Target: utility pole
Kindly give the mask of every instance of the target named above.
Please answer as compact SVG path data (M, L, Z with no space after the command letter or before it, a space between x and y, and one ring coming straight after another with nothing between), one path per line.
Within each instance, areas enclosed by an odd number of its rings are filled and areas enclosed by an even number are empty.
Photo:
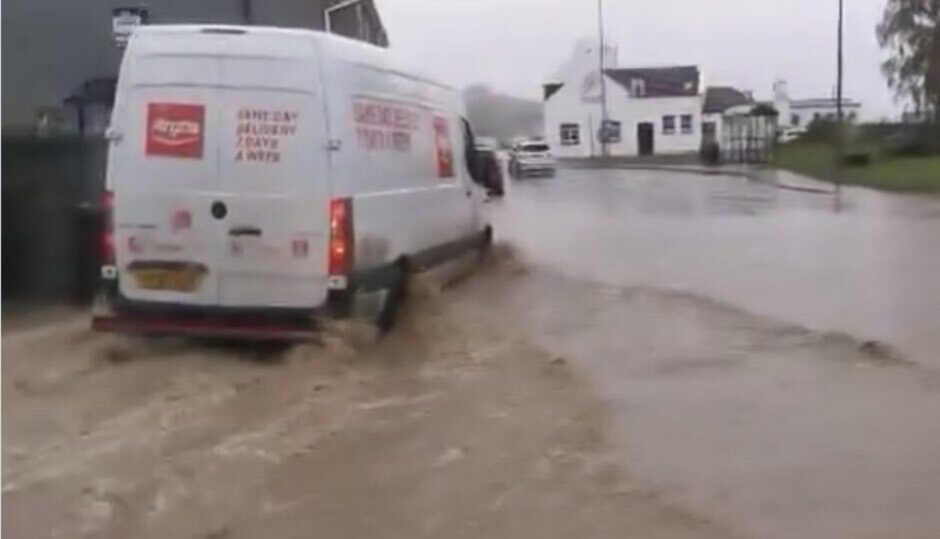
M249 25L253 23L253 19L252 0L242 0L241 4L242 18L244 24Z
M844 0L838 0L837 65L837 82L836 95L837 121L836 130L836 173L835 182L837 190L841 187L844 152L844 131L843 92L843 70L844 66L843 53Z
M603 17L603 0L598 0L598 25L599 47L599 75L600 91L601 113L601 125L599 130L601 149L601 155L605 158L608 154L606 129L608 116L607 111L606 84L604 73L605 57L605 47Z

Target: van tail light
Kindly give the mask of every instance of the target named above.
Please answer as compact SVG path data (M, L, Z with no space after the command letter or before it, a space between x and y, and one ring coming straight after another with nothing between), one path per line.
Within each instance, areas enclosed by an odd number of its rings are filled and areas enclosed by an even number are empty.
M329 250L328 273L332 276L344 276L349 274L352 269L354 246L352 215L352 201L348 198L331 199L329 208L330 220L330 233Z
M114 196L112 192L105 192L101 198L102 217L100 237L100 256L102 265L113 265L115 261L114 235L113 218Z

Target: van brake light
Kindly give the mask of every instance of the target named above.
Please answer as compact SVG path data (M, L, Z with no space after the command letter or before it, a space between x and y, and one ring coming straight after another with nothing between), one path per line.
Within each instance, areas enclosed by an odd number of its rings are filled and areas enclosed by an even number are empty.
M113 265L115 262L115 250L114 241L113 218L114 196L113 192L105 192L102 197L101 202L102 214L100 244L101 265Z
M331 199L329 208L330 220L330 234L329 251L328 272L330 276L346 275L351 271L352 265L354 246L352 219L352 201L348 198Z

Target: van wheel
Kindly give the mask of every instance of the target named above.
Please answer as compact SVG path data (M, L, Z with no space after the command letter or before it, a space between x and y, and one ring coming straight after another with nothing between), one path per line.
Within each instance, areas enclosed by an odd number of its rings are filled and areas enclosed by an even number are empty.
M353 307L355 295L354 291L350 290L329 290L327 302L329 313L333 318L342 319L349 318L353 313Z
M493 238L493 231L492 227L488 225L484 230L482 240L479 249L479 257L478 259L481 263L485 260L492 250Z
M407 262L403 260L396 264L395 272L396 276L393 282L388 289L385 299L376 319L376 324L381 334L385 334L393 328L402 307L408 295L408 288L409 274Z

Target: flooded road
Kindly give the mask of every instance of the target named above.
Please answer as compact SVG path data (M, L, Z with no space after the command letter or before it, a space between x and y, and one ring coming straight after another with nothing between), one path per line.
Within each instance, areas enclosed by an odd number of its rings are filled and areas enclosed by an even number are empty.
M517 243L533 260L572 276L608 284L645 285L695 293L818 330L845 332L864 340L877 339L891 344L915 361L940 367L940 225L940 198L882 194L864 189L844 188L838 212L832 196L776 188L772 181L756 182L744 178L633 170L566 170L556 180L515 182L512 200L495 212L499 233ZM777 173L785 183L807 183L788 173Z
M676 505L746 537L792 538L871 537L936 537L940 531L940 392L938 311L940 291L937 281L940 240L940 203L935 199L891 196L847 189L838 213L827 195L787 190L741 178L633 171L568 171L555 180L516 183L511 201L493 208L503 236L512 239L531 266L526 279L507 285L501 282L477 284L472 297L488 299L488 313L539 346L561 355L590 379L609 412L611 433L631 477Z
M287 349L106 336L89 332L86 313L59 311L19 317L5 306L3 345L3 533L18 537L418 537L582 537L827 539L841 537L934 539L940 532L940 366L931 353L940 348L936 326L940 206L935 200L848 190L837 213L830 197L741 179L653 171L564 171L555 179L518 182L507 199L489 204L499 236L510 239L474 265L474 276L442 291L416 277L403 319L388 337L376 341L371 327L355 323L327 324L321 342Z

